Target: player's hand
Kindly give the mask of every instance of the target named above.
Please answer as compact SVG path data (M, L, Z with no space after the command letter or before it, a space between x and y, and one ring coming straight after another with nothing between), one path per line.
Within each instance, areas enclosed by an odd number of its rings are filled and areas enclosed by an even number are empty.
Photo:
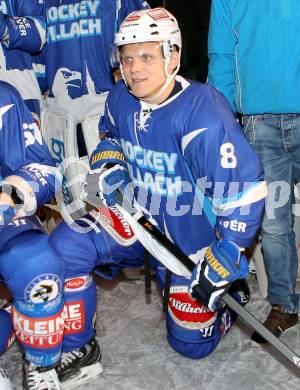
M249 270L247 260L245 256L240 253L239 247L230 241L224 240L220 240L212 243L208 248L203 259L198 264L194 269L191 277L190 292L194 298L198 299L211 310L214 311L221 307L222 304L220 299L227 291L234 280L247 278Z
M0 41L2 40L6 30L6 24L4 19L4 15L0 10Z
M127 168L119 164L115 164L115 165L94 170L89 173L86 178L86 182L84 186L84 199L93 205L97 207L97 201L101 200L106 206L113 206L117 203L121 203L118 199L124 192L126 187L131 183L131 179L128 172Z

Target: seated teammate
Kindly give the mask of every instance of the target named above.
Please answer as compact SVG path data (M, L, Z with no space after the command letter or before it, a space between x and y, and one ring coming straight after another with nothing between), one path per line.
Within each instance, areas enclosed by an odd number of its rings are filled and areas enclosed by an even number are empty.
M9 289L13 298L12 315L14 332L24 351L23 374L23 385L26 390L56 390L61 388L53 366L59 361L63 331L63 265L50 246L48 237L34 215L36 207L50 201L54 194L56 169L38 128L17 90L7 83L0 81L0 214L0 277ZM0 335L0 353L5 351L13 339L13 334L10 314L2 309L0 313L1 330Z

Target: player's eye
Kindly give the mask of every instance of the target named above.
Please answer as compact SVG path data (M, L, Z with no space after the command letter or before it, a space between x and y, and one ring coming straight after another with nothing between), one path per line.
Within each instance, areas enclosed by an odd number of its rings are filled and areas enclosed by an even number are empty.
M152 56L148 54L145 54L141 55L141 60L145 63L147 63L153 60L154 59L153 56Z
M132 63L133 59L132 57L122 57L121 60L122 65L130 65Z

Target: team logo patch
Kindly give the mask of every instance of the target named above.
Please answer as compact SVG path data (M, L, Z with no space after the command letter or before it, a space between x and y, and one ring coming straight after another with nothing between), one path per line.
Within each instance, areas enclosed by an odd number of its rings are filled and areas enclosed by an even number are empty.
M48 302L54 299L58 296L62 289L61 282L57 275L53 274L42 274L34 279L26 286L25 291L25 297L26 301L31 302L35 304Z
M65 334L72 334L81 333L85 327L85 317L84 302L85 301L81 300L80 301L66 302L64 308L64 316L65 320L64 324L65 330Z
M168 312L171 317L175 323L184 328L193 330L197 330L203 329L208 327L214 323L217 316L217 312L211 312L207 307L203 305L199 302L191 298L188 292L188 286L172 286L170 290L169 302L168 307Z

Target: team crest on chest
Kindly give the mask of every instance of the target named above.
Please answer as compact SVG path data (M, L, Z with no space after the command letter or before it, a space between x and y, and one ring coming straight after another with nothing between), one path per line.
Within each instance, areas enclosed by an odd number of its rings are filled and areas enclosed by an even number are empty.
M149 128L149 122L148 120L151 119L151 114L152 110L150 109L146 110L142 110L139 112L135 112L134 115L134 122L135 132L140 131L148 132Z

